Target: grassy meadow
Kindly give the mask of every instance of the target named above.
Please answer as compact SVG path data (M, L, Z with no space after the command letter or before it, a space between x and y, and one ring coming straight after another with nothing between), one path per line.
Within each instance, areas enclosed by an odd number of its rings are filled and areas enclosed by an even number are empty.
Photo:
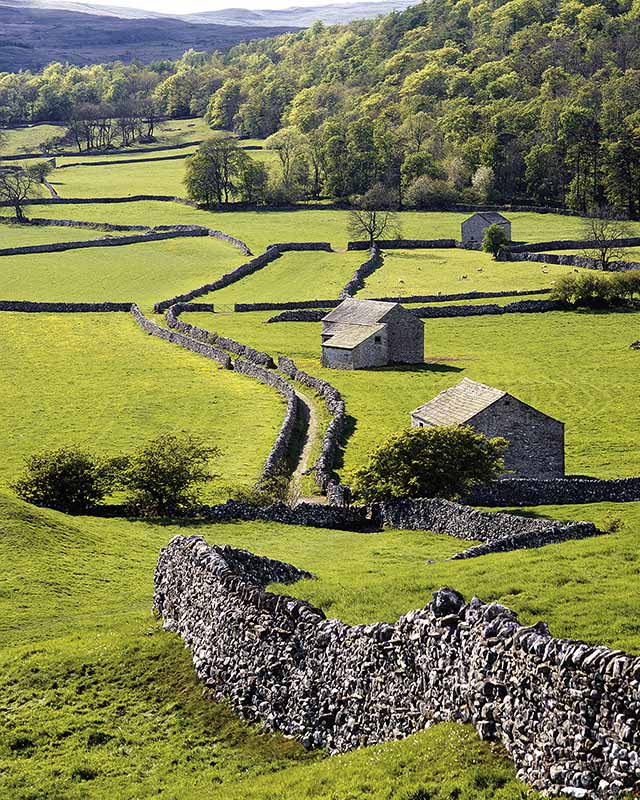
M189 657L177 636L164 633L151 614L152 576L158 549L177 533L199 533L212 543L227 543L304 566L319 577L285 589L352 623L396 617L427 602L432 591L447 584L470 595L506 603L518 611L524 624L547 619L554 634L581 638L640 653L640 631L632 588L637 581L640 504L586 506L536 509L552 515L593 519L602 523L616 514L625 522L620 532L607 537L485 557L468 563L446 560L462 543L429 533L388 531L373 536L253 522L185 527L82 517L73 518L29 506L0 493L0 554L7 572L0 600L0 632L5 645L0 660L4 712L0 722L0 795L22 800L34 798L142 798L292 800L300 798L367 798L457 800L531 800L538 796L515 782L515 771L498 747L483 743L466 727L442 724L409 739L327 760L321 752L306 753L299 745L238 721L226 706L205 700L194 678Z
M367 279L364 289L357 296L362 298L387 296L467 292L476 291L520 291L551 287L558 277L572 271L572 267L526 262L495 262L488 253L465 250L436 249L432 250L392 250L384 252L384 264Z
M0 719L0 795L20 800L60 797L66 800L163 798L184 800L240 798L294 800L301 798L423 798L427 788L433 800L521 799L538 797L515 782L515 770L498 746L481 743L469 727L441 725L409 739L331 759L275 735L267 735L235 718L227 706L205 700L194 678L189 657L177 636L166 634L151 615L152 577L158 549L177 533L189 533L190 529L104 519L74 518L28 506L0 494L0 553L8 573L0 600L3 649L0 659L4 714ZM375 537L255 523L200 527L194 530L212 541L228 542L312 565L322 583L348 562L355 566L352 585L368 586L373 572L395 582L405 566L424 565L426 558L444 558L454 550L451 540L429 534L386 533Z
M88 229L48 226L38 226L26 224L0 224L0 249L53 243L65 241L83 241L105 237L105 232ZM0 263L0 281L4 272ZM32 259L36 256L27 256ZM34 267L37 262L33 261Z
M73 250L57 253L4 256L0 261L0 296L6 299L48 301L135 302L149 308L155 302L187 291L217 278L239 265L247 259L238 250L225 243L211 237L186 237L121 246ZM75 229L52 229L67 231L67 237L75 238ZM0 227L0 237L6 226Z
M216 303L265 302L279 302L316 299L335 299L363 260L362 253L346 252L291 252L285 254L259 271L236 283L198 299Z
M250 486L257 478L283 419L284 405L276 391L218 366L213 362L141 332L128 314L44 314L2 313L3 343L0 365L0 405L9 424L4 433L5 453L0 465L0 486L5 486L21 472L24 458L37 451L75 444L110 456L130 450L159 433L188 430L219 446L223 452L213 469L221 478L207 490L211 498L225 496L227 485Z
M638 450L640 446L640 406L637 401L638 354L628 348L640 326L640 312L599 313L595 312L552 312L539 315L513 314L502 317L454 318L425 320L425 366L408 365L352 372L324 369L320 364L320 323L266 323L270 312L225 314L191 313L186 318L193 324L228 335L273 354L291 355L300 367L333 383L343 393L353 430L345 449L345 467L350 468L361 464L368 451L388 435L408 425L410 411L466 376L508 390L524 401L566 422L566 452L568 473L610 477L638 474Z
M607 536L459 562L448 558L469 544L427 532L393 531L367 535L263 523L167 524L63 515L17 502L8 489L30 453L74 444L108 455L126 452L161 432L189 431L222 448L205 498L213 502L255 482L284 416L284 403L274 390L141 332L127 314L3 314L0 405L4 412L4 456L0 464L0 693L0 797L15 800L305 800L538 800L538 795L516 781L515 769L500 747L479 740L470 727L443 724L407 739L333 758L239 721L227 705L205 699L181 640L163 630L152 614L153 573L159 550L176 534L201 534L211 543L228 543L308 568L318 579L272 589L305 598L351 624L388 620L424 605L442 585L514 608L526 625L544 618L554 633L640 654L638 602L640 503L530 508L524 513L592 521L620 529ZM270 313L192 313L184 319L271 353L291 355L300 367L337 385L345 399L349 421L340 474L362 463L371 447L409 423L409 411L466 376L500 387L566 423L567 472L602 477L637 475L640 448L639 357L628 345L639 336L640 313L553 312L552 314L425 320L425 364L354 372L327 370L320 366L320 324L307 323L266 324ZM346 210L205 211L170 202L127 202L115 204L35 205L28 210L32 216L130 224L203 224L240 237L257 253L273 242L321 240L333 244L334 253L289 253L243 281L203 299L219 304L335 297L367 254L347 251ZM238 251L211 238L187 238L139 245L0 258L0 299L138 302L147 312L153 303L213 280L246 260ZM359 296L529 290L548 286L569 268L522 263L498 264L481 252L391 251ZM183 195L184 159L145 162L146 155L118 154L62 158L61 163L108 159L111 164L54 171L51 179L63 198L144 194ZM584 223L574 216L509 212L515 241L580 238ZM401 212L403 235L409 238L457 238L466 213ZM100 231L0 225L0 247L100 237ZM173 120L157 126L158 143L174 144L206 138L211 132L202 120ZM10 132L3 152L34 149L59 128L44 125ZM317 398L304 390L318 408L321 429L329 421ZM252 157L274 162L273 151L251 150ZM245 140L241 146L263 146L260 140ZM313 491L308 475L302 491Z
M37 152L41 144L53 136L57 136L64 132L63 126L48 124L37 124L26 127L2 130L3 137L0 143L0 156L11 155L30 152Z

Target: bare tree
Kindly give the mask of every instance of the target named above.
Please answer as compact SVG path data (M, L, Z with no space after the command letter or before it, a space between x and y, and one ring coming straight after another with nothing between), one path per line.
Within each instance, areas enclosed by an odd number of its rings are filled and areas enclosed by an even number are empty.
M375 186L363 196L356 199L355 206L349 213L347 224L348 235L354 239L366 239L371 246L386 233L391 234L391 238L399 238L401 234L400 218L394 208L395 202L391 194L383 186Z
M26 219L24 214L23 207L27 201L40 195L40 191L39 182L33 174L23 170L16 170L4 168L0 168L0 201L4 201L13 206L17 220L22 221Z
M604 270L610 269L611 264L620 260L624 260L625 253L624 240L632 236L633 232L627 221L616 216L605 208L595 215L585 220L583 232L584 243L582 250L584 255L599 262L599 267Z

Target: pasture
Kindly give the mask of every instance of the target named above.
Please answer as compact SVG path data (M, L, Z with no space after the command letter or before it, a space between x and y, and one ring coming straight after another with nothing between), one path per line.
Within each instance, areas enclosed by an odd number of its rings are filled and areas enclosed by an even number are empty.
M339 253L319 252L290 252L282 255L262 269L236 283L198 299L221 304L247 302L279 302L318 299L335 299L363 260L363 253L343 252Z
M0 262L0 296L6 299L79 302L130 301L149 308L157 300L173 296L215 279L247 260L239 251L227 244L211 237L187 237L112 247L101 247L53 253L4 256ZM76 229L51 229L66 231L69 238L75 238ZM5 226L0 229L1 236Z
M38 226L26 224L0 224L0 249L53 243L72 240L77 241L82 241L100 238L105 235L104 232L88 229L48 226Z
M320 364L320 323L283 323L265 324L270 312L225 314L193 313L184 316L188 322L235 338L275 355L284 354L293 357L300 367L331 382L342 392L354 429L345 447L345 468L360 466L368 451L388 435L409 425L409 412L441 391L467 377L502 388L541 410L566 422L567 473L607 477L638 474L637 452L640 445L640 406L637 401L637 353L628 347L640 322L640 312L599 313L593 312L552 312L544 314L513 314L497 317L425 319L425 365L395 366L355 372L324 369Z
M176 636L164 633L150 613L153 570L159 548L184 528L95 518L73 518L28 506L0 493L1 555L9 577L0 600L3 648L0 677L6 712L0 721L0 794L20 800L57 794L71 800L119 798L178 797L182 800L235 797L292 800L327 797L334 789L340 796L405 798L407 787L432 787L434 800L447 800L453 791L460 800L489 800L500 786L502 800L518 800L526 795L515 780L515 771L498 746L481 743L469 727L443 725L409 739L329 760L321 752L307 753L297 743L264 733L236 719L226 705L207 701L194 678L189 656ZM196 528L194 533L294 559L301 556L322 575L340 568L338 554L357 565L353 585L368 586L371 569L394 580L405 565L452 553L451 541L439 536L390 532L374 537L254 523ZM399 545L405 555L398 562Z
M109 456L129 451L160 432L189 431L222 448L204 499L215 502L254 484L283 419L284 403L274 390L178 347L143 334L128 314L3 314L0 403L5 415L5 450L0 469L0 558L4 565L0 607L0 686L4 700L0 724L0 796L24 800L140 800L150 797L223 800L366 800L537 800L538 796L516 781L515 770L499 746L481 742L469 727L443 724L405 740L331 759L239 721L226 706L204 697L181 641L152 617L153 572L159 549L178 533L192 533L294 563L315 573L317 580L272 589L305 598L350 624L388 620L426 604L432 591L444 586L513 608L527 625L546 619L553 633L640 653L637 595L640 503L530 508L525 513L596 522L619 530L609 536L461 561L447 560L468 544L429 532L393 531L367 535L263 523L169 524L89 517L71 517L21 504L7 490L28 455L49 448L78 445ZM566 423L567 472L602 477L637 475L640 444L637 353L628 348L640 326L638 312L558 312L425 321L425 364L348 373L321 367L319 323L266 323L271 313L189 313L182 319L273 354L292 356L300 367L340 389L349 416L339 475L345 478L384 437L409 425L409 411L466 376L502 388ZM204 211L176 203L147 201L104 204L35 205L27 209L32 216L142 225L203 224L245 240L256 255L273 242L329 241L334 253L288 253L242 281L203 298L223 308L235 302L335 298L367 253L346 251L348 213L342 210ZM0 298L67 301L135 301L148 313L152 303L210 282L247 260L240 252L212 238L185 238L159 242L0 259ZM391 251L358 296L530 290L550 286L567 268L531 263L496 263L487 254L455 250ZM183 195L184 162L165 149L159 162L125 152L60 160L110 160L110 164L57 170L50 178L62 196L84 198L138 194ZM529 242L580 237L585 223L575 216L509 212L514 240ZM401 212L402 234L408 238L459 238L464 212ZM0 225L0 247L99 237L104 233L68 228ZM205 138L211 132L201 119L159 124L158 143L174 144ZM47 126L11 132L5 151L36 148ZM329 417L317 398L307 389L323 429ZM274 162L274 151L251 150L252 157ZM303 492L312 493L312 478L304 477Z
M0 465L0 486L5 486L21 472L24 458L35 452L65 446L80 446L109 456L129 451L159 433L189 430L224 451L213 467L220 479L206 490L209 497L227 497L227 486L251 486L257 478L283 419L284 405L274 390L229 371L192 353L141 333L128 314L31 314L3 312L3 353L0 362L0 405L5 416L5 454Z
M64 128L58 125L47 124L43 123L20 128L8 129L2 129L3 138L0 142L0 156L11 155L23 153L37 152L41 144L53 136L58 136L64 132Z
M489 254L473 251L448 249L444 250L391 250L384 252L384 265L367 279L364 289L357 294L360 298L405 295L448 293L479 291L519 291L551 287L559 276L572 271L572 267L526 262L496 262Z
M159 547L184 528L96 518L74 518L24 505L0 493L1 554L8 578L0 602L4 651L0 659L5 712L2 721L4 746L0 748L0 793L22 800L52 791L69 798L143 798L164 795L190 800L203 796L264 799L408 797L407 790L428 787L434 800L447 800L453 791L459 800L516 800L537 797L515 782L515 772L498 747L480 742L468 727L443 725L406 740L328 760L278 736L264 734L234 718L227 706L205 700L194 678L188 654L177 637L164 633L149 613L153 568ZM433 588L453 584L466 594L510 604L527 624L546 618L554 634L574 636L639 653L640 633L632 587L637 579L640 505L604 505L539 509L550 514L605 520L615 513L626 522L622 531L609 537L485 557L474 562L444 561L461 543L423 532L388 532L375 536L255 523L203 526L193 530L211 542L228 543L310 568L319 578L286 589L353 623L395 617L426 602Z

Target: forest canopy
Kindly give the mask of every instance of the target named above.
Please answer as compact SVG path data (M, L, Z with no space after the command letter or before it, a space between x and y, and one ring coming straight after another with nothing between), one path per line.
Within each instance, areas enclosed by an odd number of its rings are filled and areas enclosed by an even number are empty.
M153 115L204 115L211 128L229 130L242 137L268 137L284 128L300 135L296 169L305 171L314 193L336 198L362 194L380 183L397 194L398 202L421 207L440 207L454 201L523 202L570 207L582 211L605 206L636 219L640 213L640 3L627 0L587 3L576 0L433 0L378 19L328 27L318 22L304 32L240 44L224 55L188 52L178 62L157 62L148 66L115 64L82 68L53 64L37 75L26 73L0 75L0 111L2 124L48 119L71 123L82 108L147 103Z

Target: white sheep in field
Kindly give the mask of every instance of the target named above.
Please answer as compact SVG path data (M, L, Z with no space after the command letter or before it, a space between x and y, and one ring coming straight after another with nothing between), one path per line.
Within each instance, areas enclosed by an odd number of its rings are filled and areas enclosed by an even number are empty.
M475 270L480 273L484 272L483 271L483 268L481 267L479 267Z
M541 270L543 274L548 274L549 272L548 268L544 267L542 267Z

